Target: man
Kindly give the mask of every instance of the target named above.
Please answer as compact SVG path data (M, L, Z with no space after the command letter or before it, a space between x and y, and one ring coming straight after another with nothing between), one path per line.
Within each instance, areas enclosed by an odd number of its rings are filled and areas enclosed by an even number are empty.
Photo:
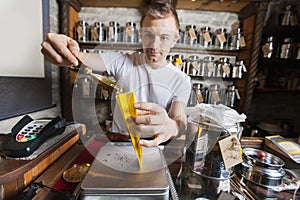
M151 140L140 140L140 144L146 147L156 146L177 136L186 129L186 123L185 107L189 97L190 91L190 78L167 61L166 57L179 38L179 23L177 14L174 8L168 4L153 3L146 12L141 21L141 37L144 54L135 53L130 55L113 52L108 52L100 54L93 54L79 53L79 46L77 42L67 36L49 33L46 38L46 41L42 42L42 52L47 60L57 65L63 66L78 65L78 59L85 65L97 71L106 71L116 79L119 85L125 88L129 91L134 91L138 102L135 104L135 108L141 111L139 115L127 120L130 123L134 123L133 127L141 133L141 138L146 137L155 137ZM127 130L119 111L115 110L113 116L114 120L113 125L113 132L126 132Z

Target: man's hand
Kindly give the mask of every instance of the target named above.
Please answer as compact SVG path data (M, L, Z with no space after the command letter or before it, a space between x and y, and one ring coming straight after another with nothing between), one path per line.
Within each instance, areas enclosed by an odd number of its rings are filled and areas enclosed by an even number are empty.
M134 123L133 128L140 132L142 137L156 137L152 140L140 140L140 145L147 147L151 147L159 145L161 143L165 142L171 138L177 136L180 128L181 124L180 120L176 121L175 119L170 118L168 114L165 109L158 105L154 103L139 102L134 105L136 109L141 111L138 116L131 118L135 124Z
M61 66L69 66L71 65L76 66L79 64L77 58L80 50L79 46L77 42L71 38L61 34L49 33L46 36L46 40L41 43L42 48L41 51L44 55L45 59L52 63L53 64Z

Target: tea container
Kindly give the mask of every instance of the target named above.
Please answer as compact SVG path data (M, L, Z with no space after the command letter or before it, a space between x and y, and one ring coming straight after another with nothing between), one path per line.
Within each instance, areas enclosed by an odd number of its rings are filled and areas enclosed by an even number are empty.
M222 103L223 95L223 93L219 84L211 84L209 87L209 103L213 105L216 105Z
M109 22L109 25L107 29L107 41L112 42L119 42L121 39L120 28L119 23L115 22L116 21L113 21Z
M181 54L175 54L172 62L174 63L172 64L182 71L187 72L187 70L186 67L187 69L186 63L187 65L185 58L184 60L184 56Z
M93 27L90 28L90 35L91 41L94 41L101 42L105 41L106 37L106 28L104 24L105 23L99 22L95 22Z
M216 77L229 78L231 74L232 68L232 64L231 66L230 59L227 57L221 57L218 62L216 72Z
M206 27L202 27L200 30L199 34L198 35L198 43L202 46L206 48L207 47L211 46L212 42L212 37L211 28L207 26Z
M262 46L262 51L264 59L265 58L272 58L276 57L277 45L277 39L275 37L271 36L269 37L268 37Z
M230 48L235 49L240 49L242 47L246 46L246 45L243 33L242 33L240 28L236 29L231 32L230 40L229 38L230 43L228 44L230 44Z
M221 49L225 48L227 45L228 38L227 29L225 28L221 28L216 30L216 35L214 37L214 43L215 47L217 47Z
M237 100L241 99L240 98L238 91L235 85L229 85L227 86L226 95L226 101L225 105L229 107L234 108L236 104Z
M89 37L89 26L87 22L81 20L77 22L75 26L75 37L77 41L88 41Z
M185 43L190 45L194 45L197 44L197 34L196 25L187 25L186 28L185 34L184 39L185 37Z
M214 61L214 57L212 56L206 56L208 57L204 57L202 62L201 69L199 73L200 76L209 77L214 77L215 75L216 70L216 66Z
M131 43L139 42L138 41L138 33L136 27L136 23L132 22L127 22L126 24L125 37L125 41Z
M279 57L283 59L291 59L293 56L293 39L291 38L285 38L283 43L281 44L281 48Z
M240 61L236 61L236 62L232 69L232 73L231 77L234 78L243 78L243 74L246 72L246 68L243 60L238 60Z
M199 58L199 56L195 56L195 55L193 56L189 56L187 64L188 70L188 75L190 75L195 76L199 74L201 64Z

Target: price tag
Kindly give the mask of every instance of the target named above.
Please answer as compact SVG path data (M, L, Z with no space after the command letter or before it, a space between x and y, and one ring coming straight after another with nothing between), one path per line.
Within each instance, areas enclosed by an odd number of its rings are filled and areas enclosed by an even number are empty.
M126 31L129 36L131 37L135 34L134 33L133 27L126 27Z
M211 42L211 38L209 32L205 32L203 35L204 41L207 43Z
M212 94L212 99L213 97L214 102L220 102L221 100L218 92L216 91L215 90Z
M214 72L215 68L213 63L211 62L210 61L207 65L209 73L210 72Z
M225 43L227 41L224 33L219 33L221 34L217 34L217 37L220 43Z
M220 149L224 164L226 169L228 169L242 162L243 162L242 155L242 150L240 142L237 137L237 135L232 135L228 137L219 141L218 144L219 142Z
M203 103L203 97L201 93L198 93L197 96L198 103Z
M200 69L200 67L197 61L194 61L191 63L193 68L197 71L201 70Z
M77 29L76 29L79 36L79 37L83 37L84 35L82 27L78 26Z
M246 45L245 39L244 36L241 36L240 39L240 45L241 47L245 47Z
M96 30L97 29L92 29L91 31L92 37L93 35L94 40L98 40L99 38L99 36Z
M224 64L222 67L223 71L228 75L230 74L230 68L228 64Z
M194 29L189 29L188 33L189 33L190 38L193 40L197 39L196 34Z

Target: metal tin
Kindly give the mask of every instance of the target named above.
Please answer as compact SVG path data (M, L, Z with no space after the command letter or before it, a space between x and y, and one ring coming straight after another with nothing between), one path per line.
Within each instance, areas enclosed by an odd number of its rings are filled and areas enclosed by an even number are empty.
M187 69L188 73L186 74L190 75L195 76L199 74L201 64L199 60L199 56L198 56L192 55L194 56L189 56L187 64L188 70Z
M88 41L89 37L89 26L87 22L80 20L82 21L78 21L75 26L75 37L77 41Z
M136 28L136 23L134 22L128 22L126 23L125 38L125 42L134 43L138 42L138 32Z
M106 40L106 28L104 24L105 23L99 22L95 22L93 27L91 27L90 32L90 37L92 41L102 42Z
M283 59L291 59L293 56L293 39L291 38L285 38L283 44L282 42L281 47L280 55L279 57Z
M225 28L219 28L221 29L217 29L214 37L214 44L215 46L220 48L221 49L222 49L227 46L228 38L227 29Z
M212 37L211 28L207 26L206 27L202 27L200 30L199 34L198 35L198 43L202 46L206 48L210 46L211 46L212 42Z
M197 34L196 25L188 25L187 24L186 29L184 36L184 39L186 44L193 45L197 44Z
M201 69L199 73L200 76L209 77L214 77L216 72L216 68L214 60L214 57L210 56L206 56L208 57L204 57L202 62Z
M277 45L277 39L275 37L271 36L269 37L268 37L262 46L262 51L264 59L265 58L271 58L276 57Z
M244 62L243 60L239 60L238 62L237 60L234 66L233 65L231 77L234 78L243 78L243 72L245 71L244 67L245 68Z
M209 87L209 103L215 105L222 103L223 95L223 93L219 84L211 84Z
M283 167L285 163L281 159L274 155L270 153L260 150L252 148L243 148L243 158L244 162L242 163L240 172L242 176L246 178L246 180L250 181L256 184L268 187L277 186L281 185L283 178L285 174Z
M111 21L110 23L109 21L109 26L107 28L107 41L112 42L117 42L121 41L121 37L119 23L115 22L116 21Z
M216 77L229 78L231 74L232 68L232 66L230 62L230 58L225 57L221 57L218 62L216 72Z
M226 95L226 103L225 105L229 107L234 108L234 107L236 103L237 98L236 91L237 90L235 85L229 85L227 86Z
M230 41L229 44L230 47L234 49L240 49L242 46L244 41L240 41L243 39L243 33L241 32L241 28L240 28L233 30L231 33L229 41Z

